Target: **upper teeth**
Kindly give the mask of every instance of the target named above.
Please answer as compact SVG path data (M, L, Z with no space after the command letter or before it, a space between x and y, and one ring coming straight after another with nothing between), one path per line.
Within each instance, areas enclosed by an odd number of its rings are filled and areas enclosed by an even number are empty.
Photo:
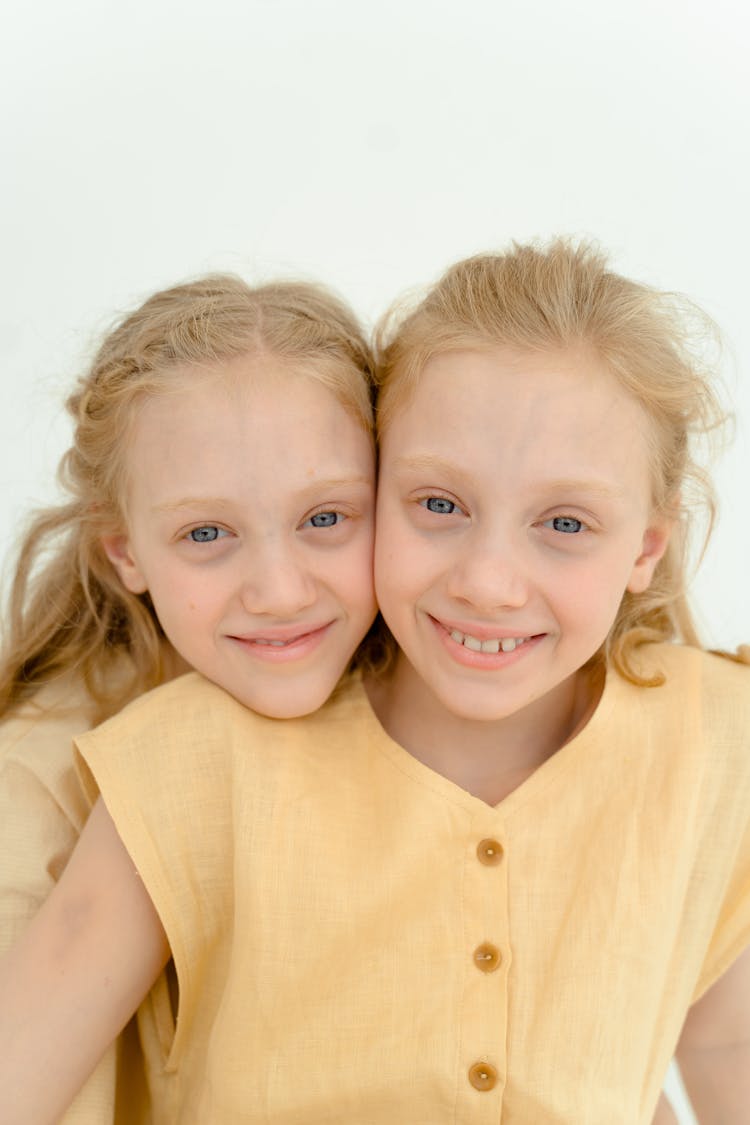
M281 640L265 639L261 638L257 638L255 641L256 644L267 645L278 647L282 647L286 645L291 642Z
M513 652L517 646L521 645L527 638L523 637L515 638L500 638L483 640L456 630L452 630L450 635L455 642L473 651L487 653L497 653L501 650L506 653Z

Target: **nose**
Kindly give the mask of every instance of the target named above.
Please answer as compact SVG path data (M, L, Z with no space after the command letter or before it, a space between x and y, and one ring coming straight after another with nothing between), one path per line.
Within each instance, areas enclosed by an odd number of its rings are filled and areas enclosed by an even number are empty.
M528 567L523 565L519 550L508 539L495 535L473 536L468 540L448 575L447 594L455 600L461 602L478 612L489 613L506 608L521 608L527 603L529 596Z
M244 609L249 613L288 619L293 617L312 605L316 599L316 585L313 574L303 558L288 546L276 543L256 544L249 546L242 564L243 568L240 590L240 598Z

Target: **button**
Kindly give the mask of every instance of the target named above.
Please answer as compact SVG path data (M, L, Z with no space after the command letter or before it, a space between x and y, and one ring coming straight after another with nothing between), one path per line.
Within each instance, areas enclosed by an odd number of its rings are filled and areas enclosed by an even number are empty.
M490 943L486 942L479 945L475 950L473 956L475 965L483 972L490 973L496 970L499 966L501 962L501 954L498 948Z
M496 839L487 838L480 841L477 847L477 857L482 865L493 866L501 863L503 851L502 846Z
M494 1088L498 1080L498 1073L495 1067L488 1063L476 1063L469 1068L468 1075L471 1085L477 1090L483 1092L491 1090Z

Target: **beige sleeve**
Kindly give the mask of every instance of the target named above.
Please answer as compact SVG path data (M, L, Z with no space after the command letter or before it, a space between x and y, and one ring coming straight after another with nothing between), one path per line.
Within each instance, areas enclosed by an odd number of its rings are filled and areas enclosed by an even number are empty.
M9 760L0 767L0 951L5 951L22 932L52 889L60 875L78 838L80 826L72 823L49 788L28 767L16 760Z
M0 726L0 956L19 937L60 876L77 841L89 806L76 780L70 735L59 722L36 722L25 731L19 720L10 720ZM135 1100L117 1092L117 1058L123 1050L134 1051L127 1039L111 1046L60 1122L66 1125L145 1125L148 1121L138 1080L134 1078ZM19 738L19 728L28 738Z

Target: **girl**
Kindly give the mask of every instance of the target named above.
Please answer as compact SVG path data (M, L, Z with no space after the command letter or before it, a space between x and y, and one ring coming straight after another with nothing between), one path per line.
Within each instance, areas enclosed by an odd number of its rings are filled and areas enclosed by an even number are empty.
M748 1103L748 944L750 940L750 677L745 666L699 650L684 598L684 533L696 470L691 444L718 416L710 385L689 354L670 300L609 272L597 254L560 243L461 262L383 339L379 417L382 448L375 586L398 646L386 674L350 677L317 714L281 723L260 717L195 673L165 686L79 741L85 784L102 794L62 881L4 968L0 1057L8 1123L50 1121L138 1002L171 949L179 982L179 1017L163 1075L172 1121L437 1124L470 1121L591 1125L651 1122L665 1070L680 1034L696 1099L712 1098L704 1120L740 1121ZM705 1094L721 1067L729 1077L721 1097ZM41 1053L49 1080L41 1091L33 1081Z
M237 278L215 276L155 294L107 337L68 405L75 422L74 444L63 459L62 476L71 500L39 516L20 550L0 685L0 950L6 949L42 903L64 866L89 810L75 779L71 739L137 695L192 665L264 713L287 716L313 710L329 695L374 615L371 571L373 471L370 352L350 312L338 301L313 285L284 283L251 289ZM135 1036L123 1041L117 1121L146 1121L149 1098ZM115 1113L115 1053L109 1053L65 1120L101 1124ZM161 1071L162 1040L173 1016L163 976L140 1015L147 1078ZM162 1113L155 1086L153 1112Z

